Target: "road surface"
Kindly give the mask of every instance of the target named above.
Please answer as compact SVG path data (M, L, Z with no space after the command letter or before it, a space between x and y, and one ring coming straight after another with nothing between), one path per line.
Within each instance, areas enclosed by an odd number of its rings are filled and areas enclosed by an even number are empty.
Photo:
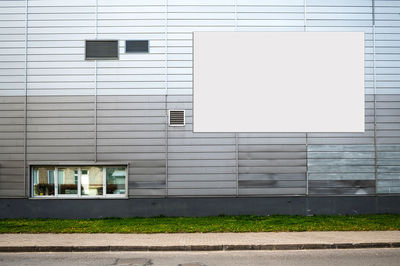
M108 265L114 265L118 266L123 265L154 265L195 266L210 265L227 266L238 265L242 266L253 265L319 265L338 265L342 266L346 265L359 266L377 265L381 266L388 265L400 265L400 248L383 248L381 249L359 249L301 250L279 251L224 251L202 252L79 252L69 253L65 252L27 253L0 253L0 265L20 266L25 265L34 266L38 265L43 266L50 265L54 266L89 265L97 266Z

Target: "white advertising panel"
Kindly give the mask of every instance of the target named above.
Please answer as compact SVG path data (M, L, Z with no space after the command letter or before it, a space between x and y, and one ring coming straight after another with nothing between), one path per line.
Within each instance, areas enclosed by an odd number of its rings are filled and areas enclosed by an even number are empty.
M364 132L364 33L358 32L195 32L193 47L193 75L193 132Z

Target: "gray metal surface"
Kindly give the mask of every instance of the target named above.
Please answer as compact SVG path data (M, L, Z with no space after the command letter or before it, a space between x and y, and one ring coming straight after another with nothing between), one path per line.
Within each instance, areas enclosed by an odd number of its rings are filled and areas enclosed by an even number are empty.
M22 197L28 193L29 175L24 179L25 147L27 163L44 161L57 163L76 161L129 162L129 197L223 196L308 195L366 195L400 193L400 92L399 5L397 1L378 1L366 0L286 0L282 1L220 0L211 2L198 0L104 1L84 0L79 1L19 0L0 2L0 197ZM365 32L365 133L192 133L192 31L361 31ZM84 39L119 39L120 57L118 61L84 61ZM186 110L186 126L177 128L165 127L167 109ZM149 54L125 54L125 41L134 39L149 40ZM24 127L26 121L26 146L24 146Z

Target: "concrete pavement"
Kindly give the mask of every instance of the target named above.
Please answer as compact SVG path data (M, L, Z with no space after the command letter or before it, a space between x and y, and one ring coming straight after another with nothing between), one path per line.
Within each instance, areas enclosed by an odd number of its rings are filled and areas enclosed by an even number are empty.
M0 252L26 252L49 251L170 251L197 251L240 250L280 250L303 249L321 249L354 248L400 247L400 231L353 231L339 232L334 231L330 232L271 232L249 233L188 233L166 234L0 234Z

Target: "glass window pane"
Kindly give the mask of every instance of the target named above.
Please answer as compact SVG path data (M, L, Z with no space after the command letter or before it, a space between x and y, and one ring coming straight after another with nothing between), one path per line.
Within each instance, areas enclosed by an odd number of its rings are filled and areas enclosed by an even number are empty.
M55 168L50 166L49 167L45 166L39 166L33 168L33 192L34 196L43 196L54 195L54 174Z
M93 166L94 167L81 168L81 173L82 195L96 196L97 195L103 195L103 170L101 167L97 167Z
M77 195L78 193L78 168L74 167L70 167L72 168L58 168L58 194L61 195Z
M125 194L126 192L125 184L126 176L126 168L122 167L110 167L106 168L106 186L107 194Z

